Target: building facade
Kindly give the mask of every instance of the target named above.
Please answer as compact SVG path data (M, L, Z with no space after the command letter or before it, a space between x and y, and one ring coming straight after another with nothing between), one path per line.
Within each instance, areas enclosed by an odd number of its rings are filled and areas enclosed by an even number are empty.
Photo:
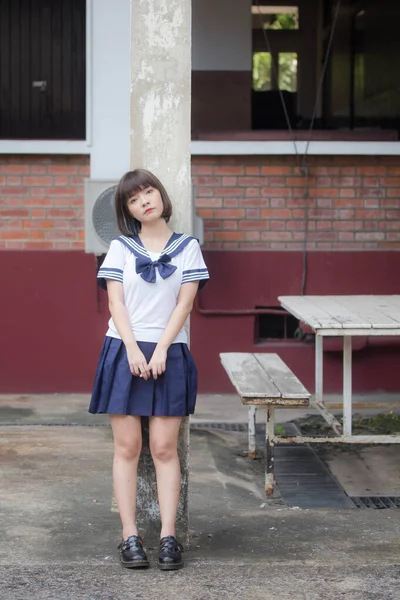
M309 388L313 389L314 357L312 337L279 308L278 296L289 294L400 293L397 280L400 240L400 106L395 59L398 42L394 29L398 10L389 1L342 2L339 12L334 1L298 0L297 5L257 3L246 0L193 0L192 51L192 172L195 206L204 226L204 253L212 279L199 295L192 317L192 347L199 367L201 392L225 392L231 389L217 355L223 351L277 351ZM0 260L3 277L0 393L89 392L108 317L107 296L95 285L99 257L85 252L85 178L115 181L129 168L130 34L130 0L72 0L68 3L32 0L31 4L3 2L0 134ZM354 390L399 390L400 380L396 367L399 353L397 340L359 340L354 350ZM324 377L327 392L341 390L341 342L330 339ZM160 16L160 35L166 35Z

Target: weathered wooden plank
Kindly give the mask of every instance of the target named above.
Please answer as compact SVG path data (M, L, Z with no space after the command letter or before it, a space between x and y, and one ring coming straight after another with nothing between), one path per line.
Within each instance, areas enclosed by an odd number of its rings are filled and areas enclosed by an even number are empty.
M310 302L308 296L281 296L278 299L282 306L284 308L300 320L315 330L326 328L342 330L342 324L325 310Z
M340 296L307 296L307 300L310 304L310 309L313 306L318 309L327 312L330 316L341 324L343 328L350 329L355 328L359 328L367 329L372 328L372 322L353 311L342 302L340 302Z
M317 335L332 337L360 336L364 337L373 336L400 336L400 328L374 328L369 328L362 329L356 328L332 329L321 329L317 331Z
M310 405L310 398L281 398L283 397L276 398L272 398L266 397L262 398L254 397L246 397L240 396L243 405L248 406L254 406L259 407L272 406L278 408L297 408L306 407Z
M287 407L303 407L309 405L310 394L280 358L275 354L261 354L255 355L248 353L221 353L221 361L232 383L236 389L244 405ZM282 396L283 390L286 396Z
M371 296L378 302L376 303L380 303L382 302L395 309L400 310L400 294L388 294L384 295L379 294Z
M334 331L338 330L338 335L342 335L340 329L348 330L356 335L380 335L379 329L385 330L384 335L397 335L397 330L400 326L400 295L371 295L315 296L286 296L278 298L283 307L309 326L323 334L328 330L332 331L329 335L334 335ZM388 329L393 331L388 333Z
M269 378L278 389L280 391L282 398L288 399L299 398L309 398L310 394L306 389L301 382L278 355L274 353L256 353L254 355L257 361L258 361Z
M230 379L239 394L242 398L281 398L281 393L268 377L252 353L221 353L220 357L222 364L227 372Z
M372 327L375 329L386 328L392 328L390 329L400 328L400 323L382 311L376 296L372 295L368 295L358 296L337 296L337 302L346 307L360 316L360 320L366 320L372 323ZM397 310L400 317L400 305Z
M400 295L392 295L388 296L380 295L375 295L374 299L376 307L381 313L389 317L397 323L400 328Z

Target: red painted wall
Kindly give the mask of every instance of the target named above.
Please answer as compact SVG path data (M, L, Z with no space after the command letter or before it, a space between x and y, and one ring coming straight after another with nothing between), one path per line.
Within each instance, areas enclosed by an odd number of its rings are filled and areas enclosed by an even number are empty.
M2 275L2 292L0 296L0 312L2 319L0 342L0 393L24 393L85 392L90 390L93 380L98 353L106 330L107 312L105 297L96 285L96 259L81 252L64 252L34 251L28 252L8 251L0 253L0 271Z
M2 330L0 340L0 393L90 392L99 351L106 331L108 317L107 296L96 285L96 258L82 252L10 251L0 253L0 271L2 275L2 293L0 297L0 312L2 316ZM277 295L300 293L302 266L302 253L290 252L204 252L212 279L199 296L200 307L207 309L248 309L259 305L270 306L277 305ZM232 388L220 364L218 353L224 351L277 351L309 388L313 390L314 354L312 346L299 342L273 343L257 347L254 343L254 317L205 317L194 311L192 319L192 349L199 368L201 392L231 392ZM319 294L330 293L400 293L400 284L397 276L400 266L400 254L396 252L314 252L309 254L307 293ZM354 357L354 389L359 392L381 389L394 392L400 390L400 346L356 350ZM341 353L329 352L325 367L325 391L341 391Z
M256 305L277 306L278 295L300 294L303 248L309 249L307 294L400 293L399 272L400 252L400 157L309 157L308 199L305 201L306 179L292 156L223 157L193 157L192 166L195 199L198 212L204 218L205 240L204 253L213 278L199 297L200 305L207 309L253 309ZM2 275L0 357L0 393L88 392L91 388L99 351L107 326L108 312L106 295L96 287L96 258L84 254L84 178L90 174L89 158L80 156L3 156L0 161L0 267ZM299 342L271 343L258 346L254 343L255 317L205 316L194 311L192 319L192 347L200 371L200 392L226 392L233 391L219 361L219 351L277 351L312 391L314 384L314 353L312 345ZM399 349L393 339L390 346L375 347L383 341L374 339L374 344L354 352L354 390L359 391L383 389L394 392L400 389ZM325 367L325 390L340 391L342 383L340 351L328 352Z
M211 281L198 296L201 309L252 309L258 306L279 306L277 297L281 295L296 295L301 293L302 262L303 254L299 252L212 252L204 252L211 275ZM192 346L199 370L202 392L230 392L232 388L219 360L219 353L230 351L277 352L300 378L310 390L314 390L314 347L308 343L298 341L272 342L257 345L254 341L255 316L238 317L230 316L217 317L200 315L195 313L192 320ZM308 272L306 294L400 294L400 281L396 274L400 271L400 252L309 252L308 257ZM398 391L400 387L400 339L363 339L356 341L357 346L368 344L366 348L354 351L353 359L353 382L355 391L362 392L377 390ZM325 380L324 387L326 392L339 392L342 388L342 352L335 350L326 353L324 374ZM325 347L337 347L339 340L325 341Z

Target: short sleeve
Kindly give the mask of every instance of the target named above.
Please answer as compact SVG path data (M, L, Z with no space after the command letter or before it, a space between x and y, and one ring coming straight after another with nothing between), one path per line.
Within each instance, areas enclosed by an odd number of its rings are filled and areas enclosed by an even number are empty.
M185 250L182 278L182 284L194 281L200 281L200 289L204 286L209 278L208 270L203 258L199 243L197 239L193 239L188 245Z
M98 272L97 278L99 284L103 289L107 289L106 280L115 280L123 283L123 271L125 263L125 249L121 242L117 240L113 240L110 245L108 252Z

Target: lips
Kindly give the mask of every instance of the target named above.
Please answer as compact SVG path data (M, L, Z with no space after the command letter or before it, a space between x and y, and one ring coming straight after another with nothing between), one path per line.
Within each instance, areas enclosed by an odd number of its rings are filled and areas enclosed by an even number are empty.
M144 213L145 215L150 214L154 209L152 208L147 209Z

